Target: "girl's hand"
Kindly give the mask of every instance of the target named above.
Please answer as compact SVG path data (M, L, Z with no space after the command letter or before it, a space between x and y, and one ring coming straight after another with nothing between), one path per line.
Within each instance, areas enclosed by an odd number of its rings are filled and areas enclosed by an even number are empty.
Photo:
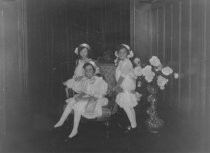
M84 76L77 76L76 78L75 76L75 81L81 81L83 77Z
M97 98L92 96L88 98L88 101L93 102L97 100Z
M62 83L65 87L67 85L67 81L66 81Z
M81 100L82 100L83 96L85 96L85 94L83 93L81 93L79 94L74 97L75 98L75 102L76 100L77 102Z
M136 91L134 90L132 90L131 93L136 94Z
M74 98L76 102L77 102L81 100L81 97L79 95Z

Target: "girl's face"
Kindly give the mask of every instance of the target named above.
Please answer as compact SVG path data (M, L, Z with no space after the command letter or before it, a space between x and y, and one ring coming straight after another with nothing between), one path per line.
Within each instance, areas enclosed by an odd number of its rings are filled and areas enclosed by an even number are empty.
M124 60L127 56L127 50L124 48L123 48L118 51L118 55L121 60Z
M90 65L89 65L85 67L85 76L89 78L91 78L94 74L94 70L92 66Z
M81 58L87 58L88 54L88 49L87 48L83 48L79 53Z

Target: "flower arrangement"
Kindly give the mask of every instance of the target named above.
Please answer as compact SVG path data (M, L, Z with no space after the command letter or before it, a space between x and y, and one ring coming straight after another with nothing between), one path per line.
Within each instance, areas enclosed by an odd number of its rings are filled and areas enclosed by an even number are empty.
M142 68L141 65L140 59L139 58L135 58L134 61L135 67L134 71L136 76L144 80L149 84L155 85L156 86L160 88L158 89L164 90L165 88L165 87L169 81L170 76L173 75L174 78L177 79L178 79L179 76L178 73L174 73L173 69L168 66L163 66L158 57L156 56L152 56L149 60L149 64Z
M178 73L174 73L173 69L168 66L163 66L163 65L158 57L154 56L152 56L149 60L149 64L143 67L142 68L141 61L139 58L135 58L133 62L134 62L135 68L134 67L134 72L137 77L139 81L137 81L137 87L141 87L143 83L146 83L146 87L149 94L147 98L148 103L150 103L150 107L147 109L147 113L149 117L146 121L146 125L149 130L153 133L158 133L158 132L164 124L163 120L159 118L157 111L157 105L158 97L157 95L159 90L157 89L164 90L166 86L169 81L171 75L172 76L176 79L180 78Z

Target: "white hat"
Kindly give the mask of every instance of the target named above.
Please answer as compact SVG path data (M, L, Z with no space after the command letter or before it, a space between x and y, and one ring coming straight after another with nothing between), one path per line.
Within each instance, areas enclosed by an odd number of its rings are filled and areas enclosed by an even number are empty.
M129 53L127 57L130 58L132 58L134 55L133 51L131 49L128 45L124 44L119 44L124 47L128 50ZM118 57L118 53L119 52L115 51L115 56Z
M120 44L123 46L129 51L131 50L129 46L125 44Z
M78 56L79 53L78 48L81 47L88 48L86 49L90 50L90 45L86 44L87 43L83 43L81 44L77 47L76 47L74 51L76 55L77 54Z

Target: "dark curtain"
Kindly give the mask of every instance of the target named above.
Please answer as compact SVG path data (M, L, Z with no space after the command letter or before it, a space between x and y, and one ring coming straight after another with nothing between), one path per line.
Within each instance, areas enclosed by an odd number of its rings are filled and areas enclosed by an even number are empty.
M61 83L72 76L75 66L75 59L77 58L74 53L75 47L79 44L85 42L89 43L92 47L92 51L89 57L96 58L102 55L104 51L108 50L108 49L113 51L119 43L128 43L130 31L129 28L130 23L129 20L129 0L52 0L27 0L28 24L28 38L29 60L29 80L30 96L33 104L34 110L41 110L45 111L47 105L51 105L54 112L53 106L57 107L60 104L65 102L63 101L64 95L64 88Z

